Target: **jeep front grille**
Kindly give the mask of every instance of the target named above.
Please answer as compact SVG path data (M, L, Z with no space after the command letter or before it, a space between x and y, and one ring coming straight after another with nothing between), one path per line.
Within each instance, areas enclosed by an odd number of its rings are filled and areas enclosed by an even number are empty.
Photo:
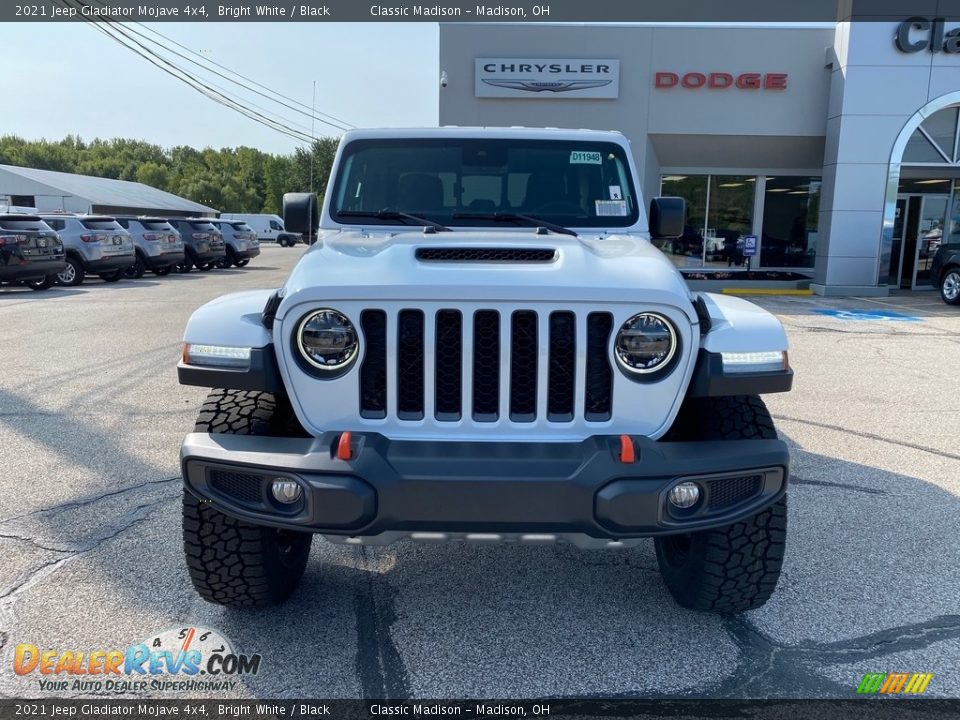
M420 420L431 416L437 422L456 422L466 417L482 424L506 418L515 423L535 423L538 419L556 423L573 422L578 412L586 422L605 422L612 418L613 373L607 354L614 320L609 312L589 312L580 326L586 337L578 337L578 317L573 311L518 309L508 313L486 308L466 313L456 309L419 310L405 309L388 318L385 311L371 308L360 313L365 350L359 372L359 400L361 417L374 419L394 416L400 420ZM577 373L580 362L585 364L585 372ZM388 343L395 343L392 354Z

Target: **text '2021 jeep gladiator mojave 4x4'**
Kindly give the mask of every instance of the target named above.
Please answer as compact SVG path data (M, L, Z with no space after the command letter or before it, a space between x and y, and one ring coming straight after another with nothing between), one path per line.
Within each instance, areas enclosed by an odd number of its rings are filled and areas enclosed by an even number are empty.
M730 612L758 607L768 599L779 577L785 544L788 455L758 394L791 389L786 336L777 318L740 298L694 292L649 239L682 234L685 208L679 198L654 198L646 215L628 142L620 133L568 130L444 128L347 132L340 143L322 208L311 194L285 196L286 227L307 234L319 223L318 242L305 253L281 289L229 294L198 309L187 324L180 383L213 388L182 448L184 549L192 581L202 598L227 605L260 605L282 601L294 590L304 570L313 532L335 542L380 544L398 539L542 542L564 540L583 547L625 547L653 536L663 579L677 602L689 608Z

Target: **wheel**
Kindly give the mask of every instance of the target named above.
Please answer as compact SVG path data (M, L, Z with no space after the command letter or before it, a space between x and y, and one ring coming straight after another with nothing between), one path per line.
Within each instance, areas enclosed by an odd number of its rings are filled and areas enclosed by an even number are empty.
M118 270L106 273L101 273L99 276L102 280L108 283L118 282L124 275L124 270L120 269L122 270Z
M174 266L163 266L165 267L160 267L152 269L152 273L157 276L165 276L169 274L172 270Z
M744 611L760 607L771 597L780 576L786 543L787 499L784 495L777 503L750 517L722 528L655 538L655 549L661 576L672 596L680 606L696 610L727 613ZM762 400L756 396L733 396L700 399L683 408L679 435L688 440L718 440L771 439L777 437L771 417Z
M944 302L951 305L956 305L960 304L960 268L956 267L951 267L943 275L940 286L940 293Z
M249 264L250 260L250 258L245 258L241 260L237 260L233 263L238 267L244 267Z
M277 244L281 247L287 247L288 243L286 238L284 237L279 237L277 240Z
M146 265L142 256L137 252L134 264L124 269L122 274L124 278L131 279L137 279L142 278L146 271Z
M82 283L86 274L82 264L78 259L71 257L66 257L66 266L64 270L57 274L57 280L61 285L68 286L77 286Z
M220 512L209 503L201 501L185 489L183 497L183 544L186 562L192 583L199 595L209 602L229 606L263 606L281 603L289 597L298 585L306 566L312 538L312 534L272 528L235 519ZM250 435L288 435L296 422L289 405L266 393L228 390L213 390L201 409L194 429L198 432Z
M54 286L57 281L57 275L49 275L40 280L28 281L26 284L30 289L39 291L48 289Z
M226 269L231 267L235 261L235 254L233 250L228 247L225 256L217 261L216 260L215 266L222 269Z

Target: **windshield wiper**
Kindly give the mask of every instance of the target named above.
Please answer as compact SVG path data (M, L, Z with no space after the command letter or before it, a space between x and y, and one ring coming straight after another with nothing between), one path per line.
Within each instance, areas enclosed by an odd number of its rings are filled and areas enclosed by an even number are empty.
M431 227L438 231L450 231L450 228L442 224L429 219L394 209L389 208L385 208L377 211L341 211L336 214L342 217L368 217L382 219L408 220L429 227Z
M526 222L544 228L555 233L569 235L577 238L578 234L574 231L561 225L553 223L531 215L508 212L482 213L462 212L458 212L451 215L455 219L466 219L489 220L500 222Z

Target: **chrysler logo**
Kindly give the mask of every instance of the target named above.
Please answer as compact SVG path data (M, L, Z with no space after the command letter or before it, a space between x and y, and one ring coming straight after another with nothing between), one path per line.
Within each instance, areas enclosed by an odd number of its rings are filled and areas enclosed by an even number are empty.
M610 84L613 80L580 80L558 81L514 80L494 80L483 78L483 82L492 86L531 92L550 92L559 93L606 86Z

